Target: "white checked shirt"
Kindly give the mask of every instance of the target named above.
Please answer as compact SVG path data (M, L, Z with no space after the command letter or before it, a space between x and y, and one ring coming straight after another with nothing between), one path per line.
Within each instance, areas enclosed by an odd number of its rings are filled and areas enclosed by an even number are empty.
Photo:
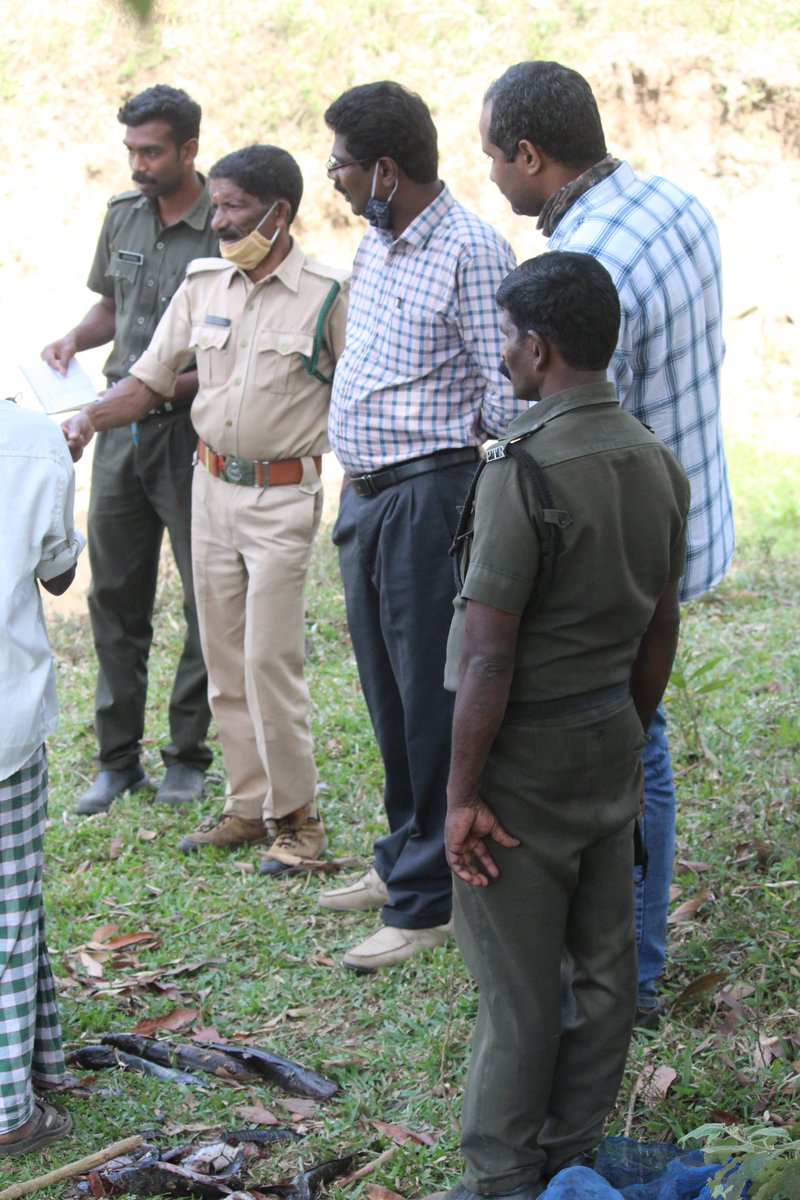
M730 562L734 543L732 511L720 416L720 373L724 352L721 318L721 273L719 239L713 219L697 199L662 177L639 175L624 161L613 174L587 191L566 212L548 242L548 249L586 252L597 258L611 274L620 295L622 318L619 342L609 369L623 407L648 424L680 460L689 478L692 489L686 569L680 585L683 600L699 595L720 581Z
M361 241L353 267L345 348L335 371L329 422L329 440L346 473L360 474L442 450L481 444L489 436L499 436L527 403L514 399L511 386L500 374L500 336L494 295L501 281L516 264L512 249L492 227L460 205L446 188L397 238L371 228Z
M37 580L51 580L73 567L85 540L73 527L74 470L61 429L43 414L20 408L9 400L0 400L0 510L3 514L0 540L3 568L0 574L0 677L3 683L0 699L0 781L17 772L57 726L57 703L55 677Z

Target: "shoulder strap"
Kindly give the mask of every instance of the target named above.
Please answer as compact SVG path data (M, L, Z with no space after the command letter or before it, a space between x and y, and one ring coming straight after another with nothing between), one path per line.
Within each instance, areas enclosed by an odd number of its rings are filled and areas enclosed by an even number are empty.
M556 509L543 469L534 457L513 440L501 445L493 446L481 461L470 485L460 516L453 543L449 551L454 561L454 573L456 590L459 595L464 583L461 567L462 552L473 535L471 520L476 488L481 474L486 465L497 457L513 456L532 484L537 511L545 531L545 536L541 543L541 567L534 591L535 603L539 602L551 583L554 575L557 557L561 547L561 529L568 527L572 522L572 517L565 511Z
M340 283L335 280L319 311L316 322L312 352L311 356L304 355L300 356L308 373L313 377L326 384L332 383L332 377L325 376L318 368L318 363L322 347L324 324L328 314L340 290Z
M510 442L506 444L506 452L517 461L531 482L539 514L545 528L545 538L542 546L541 567L536 585L537 600L549 588L555 571L556 559L561 547L561 528L571 523L571 517L560 510L556 510L543 469L534 457L518 443Z

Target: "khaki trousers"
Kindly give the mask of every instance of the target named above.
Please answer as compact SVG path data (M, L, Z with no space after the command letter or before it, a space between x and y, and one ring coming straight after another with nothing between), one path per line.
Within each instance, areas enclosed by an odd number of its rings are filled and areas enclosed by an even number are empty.
M508 850L489 843L501 876L482 889L454 880L456 938L481 994L462 1116L462 1148L466 1162L465 1183L470 1190L492 1196L539 1183L574 1155L596 1147L622 1078L636 1006L636 963L632 890L633 826L641 784L642 728L629 698L553 719L503 722L481 779L481 792L509 832L520 839L520 846ZM561 963L565 952L572 961L570 1002L562 1008Z
M323 495L312 466L309 483L261 489L234 484L212 477L201 464L196 466L193 479L192 548L195 588L202 645L209 675L209 701L219 732L228 779L226 809L248 819L279 818L314 802L317 778L310 727L308 689L304 674L305 622L305 590L312 543L319 524Z

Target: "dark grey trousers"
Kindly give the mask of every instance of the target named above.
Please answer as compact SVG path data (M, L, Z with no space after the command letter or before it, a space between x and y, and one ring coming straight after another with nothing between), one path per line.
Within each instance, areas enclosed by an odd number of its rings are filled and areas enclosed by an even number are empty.
M375 866L389 890L389 901L382 909L383 924L413 930L447 923L451 912L451 875L445 859L443 838L453 699L443 686L446 647L455 590L452 561L447 554L476 464L466 463L425 474L392 486L372 497L361 498L346 488L332 539L338 547L346 600L348 622L361 682L385 768L384 800L390 831L375 844Z
M501 876L483 889L455 881L454 905L457 940L481 994L462 1117L462 1148L466 1161L465 1183L470 1190L491 1195L510 1192L556 1171L568 1158L594 1147L601 1139L604 1120L614 1103L625 1064L636 1004L636 960L632 899L633 824L640 793L642 729L630 700L624 699L559 718L503 724L494 745L480 786L484 797L521 846L506 850L489 843ZM572 961L571 996L562 1021L561 963L565 951Z
M153 635L152 623L163 534L167 528L182 585L186 635L171 694L169 709L170 743L161 750L165 764L180 762L204 771L213 758L204 741L210 721L206 673L201 651L192 579L190 530L192 459L198 441L187 410L140 422L136 446L130 426L98 434L94 455L88 526L88 543L92 574L89 608L99 668L96 692L96 730L101 768L124 769L134 764L139 756L144 729L149 653Z

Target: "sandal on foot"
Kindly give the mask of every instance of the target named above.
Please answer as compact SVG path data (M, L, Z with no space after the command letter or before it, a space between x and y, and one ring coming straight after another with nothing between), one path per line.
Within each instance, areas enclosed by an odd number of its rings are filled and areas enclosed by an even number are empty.
M25 1137L14 1142L0 1143L0 1158L17 1156L32 1152L58 1140L71 1132L73 1123L69 1112L61 1106L50 1104L37 1098L34 1109L35 1125Z

